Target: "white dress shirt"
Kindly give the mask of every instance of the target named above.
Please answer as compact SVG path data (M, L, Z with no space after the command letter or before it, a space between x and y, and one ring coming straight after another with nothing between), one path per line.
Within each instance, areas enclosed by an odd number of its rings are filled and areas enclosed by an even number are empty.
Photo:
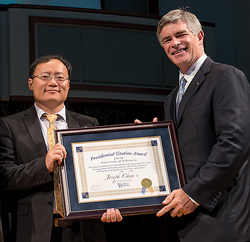
M185 74L183 74L180 70L179 75L179 84L182 77L183 75L184 77L187 82L185 86L184 94L185 92L193 79L206 59L207 57L207 55L205 54L203 55L189 68Z
M47 149L48 150L49 150L47 138L47 131L49 127L49 122L47 119L43 118L42 117L43 114L46 113L46 112L37 106L36 103L34 104L37 114L40 124L44 139ZM60 115L60 119L59 117L57 121L55 121L55 125L56 129L67 129L68 127L66 120L66 110L65 105L58 113L54 113Z

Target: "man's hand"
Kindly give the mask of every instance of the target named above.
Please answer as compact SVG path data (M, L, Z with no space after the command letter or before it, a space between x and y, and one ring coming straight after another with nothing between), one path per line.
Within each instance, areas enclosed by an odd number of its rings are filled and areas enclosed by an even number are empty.
M166 198L163 202L164 205L167 205L161 209L156 215L159 217L170 211L170 215L173 217L177 216L180 217L183 215L186 215L194 211L197 207L190 199L188 195L180 188L180 189L175 190L168 196Z
M107 212L102 215L101 220L103 222L108 222L106 223L115 222L121 222L123 218L118 209L115 209L111 208L113 209L108 209Z
M140 124L138 123L142 123L140 120L136 119L135 118L134 123ZM155 117L152 122L158 122L158 118L156 117Z
M58 143L49 150L45 158L45 163L47 168L50 173L54 171L57 167L66 157L66 151L63 145L62 145Z

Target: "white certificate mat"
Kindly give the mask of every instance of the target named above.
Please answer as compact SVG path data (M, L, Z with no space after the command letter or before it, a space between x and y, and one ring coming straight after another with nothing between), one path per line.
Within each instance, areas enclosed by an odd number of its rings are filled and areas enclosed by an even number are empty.
M114 200L147 197L161 196L170 194L170 188L160 135L152 137L147 137L99 141L72 143L72 150L76 180L78 199L78 203Z

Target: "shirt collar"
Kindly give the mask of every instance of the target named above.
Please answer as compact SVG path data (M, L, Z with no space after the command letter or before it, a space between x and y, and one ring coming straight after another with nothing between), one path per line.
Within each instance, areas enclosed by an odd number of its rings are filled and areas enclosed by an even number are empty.
M184 75L184 77L188 83L190 83L200 68L204 62L206 60L207 56L208 55L204 54L187 70L186 74L183 74L180 70L179 73L179 81Z
M45 113L46 113L45 111L38 107L36 103L34 104L37 114L37 115L40 121L41 116ZM54 114L59 114L64 120L66 123L66 109L64 105L63 108L58 112Z

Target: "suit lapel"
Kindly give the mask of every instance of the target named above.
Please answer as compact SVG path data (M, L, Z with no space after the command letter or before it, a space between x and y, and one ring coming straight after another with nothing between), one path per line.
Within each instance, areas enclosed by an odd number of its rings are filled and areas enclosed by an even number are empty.
M47 151L46 145L44 141L44 138L42 133L40 124L34 105L32 107L27 110L24 114L23 119L24 124L26 127L33 142L34 142L34 146L40 156L42 156L46 155ZM70 128L76 128L80 127L80 124L78 119L74 118L70 111L66 110L66 114L68 126Z
M170 116L171 114L171 119L173 120L175 124L177 123L176 116L176 101L177 95L179 88L179 87L180 86L176 87L173 91L174 100L173 98L172 101L170 108L171 112Z
M40 123L37 116L34 106L33 106L25 112L23 117L23 121L35 145L34 146L40 156L42 156L46 155L47 151L43 135L41 129Z
M80 123L79 120L74 117L73 116L71 112L66 109L66 116L68 127L69 128L78 128L80 127Z
M200 69L197 73L188 87L181 101L179 108L179 112L178 116L177 125L177 127L179 123L183 113L187 105L193 96L199 89L202 84L205 80L205 75L210 71L211 67L213 61L208 57L203 64Z

